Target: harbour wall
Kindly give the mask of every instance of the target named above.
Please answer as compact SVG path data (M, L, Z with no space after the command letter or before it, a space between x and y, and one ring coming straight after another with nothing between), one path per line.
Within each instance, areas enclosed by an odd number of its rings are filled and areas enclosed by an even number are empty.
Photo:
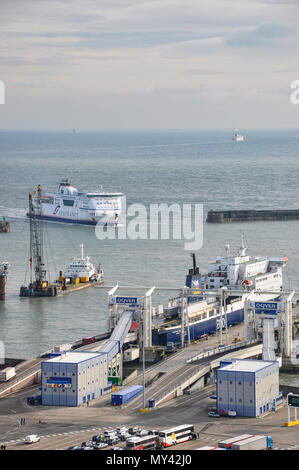
M233 222L254 221L264 221L299 220L299 210L295 209L293 210L238 210L216 211L211 210L208 212L206 222L209 223L229 223Z

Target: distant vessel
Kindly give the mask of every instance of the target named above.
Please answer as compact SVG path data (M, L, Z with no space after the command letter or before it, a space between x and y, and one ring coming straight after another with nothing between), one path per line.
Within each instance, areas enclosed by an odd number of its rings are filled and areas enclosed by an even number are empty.
M73 260L63 274L66 279L79 279L83 282L91 282L100 280L104 278L104 273L100 266L100 264L97 270L91 262L89 256L84 256L84 245L82 244L80 245L81 251L81 256L75 256Z
M239 129L235 128L234 131L233 140L237 142L243 142L245 141L245 137L240 132L239 134Z
M120 213L121 213L121 201L122 193L104 192L100 186L99 191L92 192L86 191L80 192L69 183L68 180L62 180L59 186L59 190L57 193L43 192L40 197L40 201L37 201L37 193L35 193L33 199L36 217L42 220L57 222L95 226L100 221L101 224L109 226L117 226ZM30 211L26 214L30 218Z
M221 302L220 295L202 294L201 289L218 290L222 287L227 287L226 310L227 327L243 322L244 318L244 305L245 299L243 295L230 294L230 290L238 290L247 293L253 290L260 291L260 301L266 301L277 297L282 290L282 268L286 265L287 257L278 258L254 257L246 255L247 250L242 239L238 254L234 256L229 253L229 245L225 245L226 255L217 257L215 262L208 264L208 274L202 275L196 266L195 255L193 255L193 269L190 269L186 279L186 287L198 290L197 295L188 295L185 306L184 315L187 320L187 324L184 328L184 337L187 341L189 336L191 340L215 332L220 329L221 316ZM152 337L153 344L166 346L168 342L181 343L182 325L181 327L182 297L180 296L169 300L169 305L164 310L165 323L154 326ZM267 294L262 292L276 292L277 294Z
M9 264L6 262L0 262L0 300L5 300L5 287L7 279L8 271Z
M4 233L6 232L10 232L10 222L6 221L5 217L4 216L2 221L0 221L0 232Z

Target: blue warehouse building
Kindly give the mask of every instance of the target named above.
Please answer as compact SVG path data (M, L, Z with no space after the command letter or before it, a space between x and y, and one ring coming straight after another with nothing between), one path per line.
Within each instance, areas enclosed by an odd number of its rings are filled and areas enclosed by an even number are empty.
M250 360L229 359L225 361L221 361L220 366L216 371L217 389L217 412L221 414L227 411L233 411L238 416L255 417L259 416L272 409L279 397L279 366L277 361Z
M112 388L108 386L108 355L104 353L99 353L87 351L82 352L69 351L41 363L41 392L43 405L66 406L78 406L100 397Z

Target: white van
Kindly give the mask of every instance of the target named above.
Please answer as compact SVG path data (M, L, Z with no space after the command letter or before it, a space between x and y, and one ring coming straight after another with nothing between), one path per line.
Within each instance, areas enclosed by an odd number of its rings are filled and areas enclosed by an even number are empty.
M104 433L104 437L106 437L117 436L117 432L112 430L105 430Z
M28 443L32 443L39 442L40 440L40 436L36 435L28 435L27 437L26 435L25 442Z

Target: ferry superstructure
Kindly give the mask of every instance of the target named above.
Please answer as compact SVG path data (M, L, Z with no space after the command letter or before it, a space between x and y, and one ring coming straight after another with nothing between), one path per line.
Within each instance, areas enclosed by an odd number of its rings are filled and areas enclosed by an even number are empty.
M64 277L68 279L71 278L75 278L75 279L79 278L84 280L84 282L95 281L103 278L104 274L100 267L97 270L90 260L89 256L84 256L84 245L82 244L80 245L81 251L81 256L75 256L70 264L63 274Z
M242 239L238 254L234 256L229 254L229 245L225 246L227 256L220 256L212 263L208 264L208 274L200 274L195 262L186 279L186 287L197 289L197 295L188 296L185 303L184 315L187 320L189 332L185 326L185 339L189 333L191 341L204 335L212 333L219 329L221 314L221 300L219 294L211 295L212 290L218 291L225 286L227 295L225 304L227 327L244 321L244 305L245 299L244 295L252 290L262 292L259 296L259 301L266 301L277 297L282 289L282 270L286 263L288 258L255 257L246 255L247 250ZM168 307L164 309L165 322L155 327L153 331L153 344L165 345L169 342L181 343L181 326L182 296L169 300ZM201 289L210 291L202 296ZM235 290L240 291L240 295L236 295ZM266 292L275 292L275 294L270 294Z
M124 194L117 192L104 192L101 187L98 191L91 192L87 191L79 191L75 188L66 180L62 180L59 186L58 192L43 192L40 197L40 201L37 202L37 193L33 196L36 212L36 217L42 220L65 223L87 225L95 226L99 222L104 225L111 226L116 226L121 212L121 199ZM30 212L26 215L30 218Z

